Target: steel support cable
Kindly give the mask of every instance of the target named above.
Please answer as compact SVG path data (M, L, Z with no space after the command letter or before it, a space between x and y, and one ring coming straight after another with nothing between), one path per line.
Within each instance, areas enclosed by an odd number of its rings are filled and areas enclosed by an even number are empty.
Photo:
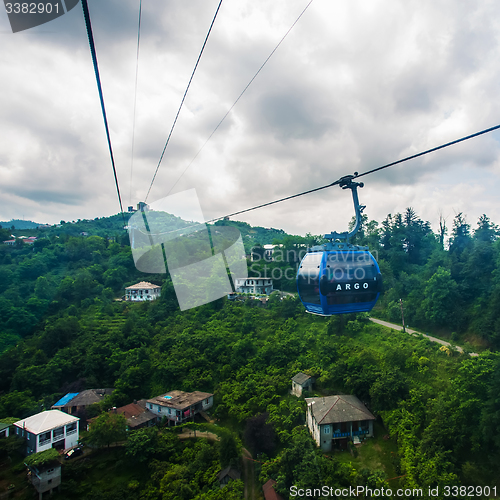
M88 7L87 0L82 0L82 7L86 25L87 32L94 68L103 117L107 139L112 165L117 192L122 216L125 225L125 219L117 175L114 158L111 142L103 95L95 47L89 12Z
M141 22L142 12L142 0L140 0L139 8L138 27L137 47L136 56L136 63L135 86L134 98L133 117L132 142L131 155L130 183L129 200L129 204L131 204L132 198L132 191L133 169L134 156L135 136L136 109L137 98L138 76L139 53L140 45Z
M427 154L476 137L500 129L500 125L495 126L444 144L401 159L370 170L363 173L350 176L352 179L362 177L407 161L423 156ZM344 177L334 182L317 188L316 188L263 204L209 220L207 223L213 222L222 219L226 217L230 217L268 206L288 200L338 185L346 178Z
M206 45L219 11L223 0L220 0L215 14L212 21L204 42L190 78L176 115L172 126L158 163L146 196L144 201L147 201L149 195L157 174L174 129L181 110L197 68L200 61Z
M267 63L271 58L297 23L314 0L310 0L309 2L279 42L260 67L256 73L245 87L236 100L229 109L216 126L204 143L173 185L172 186L167 194L170 193L193 163L218 129L236 105L243 95L253 82Z
M495 130L500 129L500 125L495 126L470 135L461 138L430 149L402 159L368 171L357 175L353 178L358 178L367 175L384 169L398 164L424 155L447 147L467 140L487 133L491 132Z

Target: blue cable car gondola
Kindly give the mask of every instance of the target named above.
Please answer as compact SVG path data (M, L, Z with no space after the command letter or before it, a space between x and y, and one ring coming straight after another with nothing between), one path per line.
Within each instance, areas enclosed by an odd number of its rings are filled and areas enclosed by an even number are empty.
M339 233L333 232L324 236L330 242L310 248L302 260L297 275L297 285L299 296L307 312L325 316L370 311L378 300L381 291L382 279L379 267L375 259L367 247L350 244L349 239L357 233L361 223L361 214L365 206L360 206L357 194L357 187L363 187L363 183L353 182L354 176L344 176L339 185L344 189L351 189L356 213L356 221L355 226L351 232Z

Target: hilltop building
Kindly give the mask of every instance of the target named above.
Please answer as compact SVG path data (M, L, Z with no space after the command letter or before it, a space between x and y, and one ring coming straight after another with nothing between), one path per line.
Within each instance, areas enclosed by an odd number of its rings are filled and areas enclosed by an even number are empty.
M373 436L373 422L376 418L355 395L337 395L326 397L306 398L307 408L307 425L313 438L323 451L331 451L333 443L344 448L349 440L359 436L369 437Z
M61 464L55 460L54 462L36 466L28 466L28 480L33 486L38 493L39 500L42 500L44 493L49 492L50 496L53 490L61 485Z
M71 415L82 414L89 405L100 402L107 396L111 395L114 389L110 388L105 388L103 389L90 389L75 393L68 393L51 407L54 410L60 410Z
M27 454L37 453L52 448L63 450L76 446L78 442L79 434L79 418L67 414L58 410L47 410L14 423L16 434L25 439L27 447Z
M235 278L234 280L236 292L241 293L264 294L269 295L273 290L273 280L269 278Z
M185 422L199 413L203 414L207 410L213 406L213 394L196 391L191 393L175 390L148 400L147 401L147 408L152 412L160 417L167 417L169 426L171 421L176 425Z
M125 288L125 300L130 301L148 301L155 300L161 296L161 287L157 285L152 284L148 282L139 282L139 283Z
M292 394L298 397L302 397L302 392L307 390L307 391L311 390L314 380L312 377L301 372L297 373L292 379Z
M115 413L125 415L128 430L134 430L146 427L150 427L153 426L161 420L161 417L146 408L146 400L143 399L112 410Z

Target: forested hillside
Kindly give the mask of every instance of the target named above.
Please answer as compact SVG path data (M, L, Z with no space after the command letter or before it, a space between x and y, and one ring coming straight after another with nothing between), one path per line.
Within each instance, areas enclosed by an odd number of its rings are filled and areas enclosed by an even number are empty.
M442 351L436 344L370 323L365 315L325 318L306 314L297 297L272 295L265 309L252 300L230 302L226 298L181 313L169 276L140 274L134 267L127 235L118 216L96 221L93 234L91 221L40 230L35 245L0 245L1 314L0 417L26 417L48 408L66 393L94 387L114 387L117 391L88 417L112 408L175 389L215 393L212 431L219 434L219 440L180 442L171 428L130 433L123 447L65 466L68 480L56 498L243 499L243 486L238 480L223 494L216 483L216 472L229 463L239 464L242 445L252 453L259 485L272 478L283 498L290 498L290 487L353 486L424 488L448 485L498 486L500 444L497 429L500 418L500 319L500 250L497 227L484 215L473 229L459 213L447 235L444 223L438 235L409 208L401 215L389 216L380 224L366 218L355 243L369 245L383 272L385 290L373 314L393 321L401 319L399 299L403 300L408 323L483 352L477 357ZM305 428L305 401L289 395L291 377L301 370L317 379L313 395L355 394L378 416L375 441L362 446L357 457L345 452L326 455L319 451ZM258 262L248 262L252 273L274 273L275 288L294 292L294 272L298 255L305 245L321 241L320 237L295 238L273 230L271 243L280 244L272 262L264 260L257 247ZM124 294L124 287L143 279L162 286L162 297L155 302L135 303L115 301ZM231 223L251 234L269 237L271 233ZM85 227L90 236L78 235Z

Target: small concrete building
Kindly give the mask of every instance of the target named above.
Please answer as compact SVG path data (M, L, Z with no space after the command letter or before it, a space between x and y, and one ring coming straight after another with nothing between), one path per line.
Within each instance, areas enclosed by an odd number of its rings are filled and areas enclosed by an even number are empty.
M42 500L43 494L47 492L51 495L54 489L60 486L61 482L61 464L57 462L36 467L34 466L28 466L28 479L39 494L39 500Z
M130 301L149 301L154 300L160 297L161 293L161 286L155 285L148 282L139 282L139 283L125 288L125 300Z
M307 390L307 391L311 390L314 382L314 380L312 377L301 372L297 373L292 379L292 394L298 397L301 397L303 391Z
M234 280L236 292L241 293L261 294L265 294L269 295L273 290L273 280L270 278L237 278Z
M169 426L171 421L176 425L185 422L199 413L204 414L202 413L213 406L213 394L196 391L191 393L175 390L148 400L147 401L147 409L160 417L167 417Z
M326 397L306 398L307 408L307 425L313 438L323 451L331 451L333 443L341 447L347 446L347 441L360 436L369 437L373 436L373 422L376 418L355 395L337 395Z
M47 410L14 423L16 434L25 439L27 447L27 454L37 453L51 448L55 448L59 450L65 450L73 447L77 445L79 437L79 418L67 414L58 410Z

